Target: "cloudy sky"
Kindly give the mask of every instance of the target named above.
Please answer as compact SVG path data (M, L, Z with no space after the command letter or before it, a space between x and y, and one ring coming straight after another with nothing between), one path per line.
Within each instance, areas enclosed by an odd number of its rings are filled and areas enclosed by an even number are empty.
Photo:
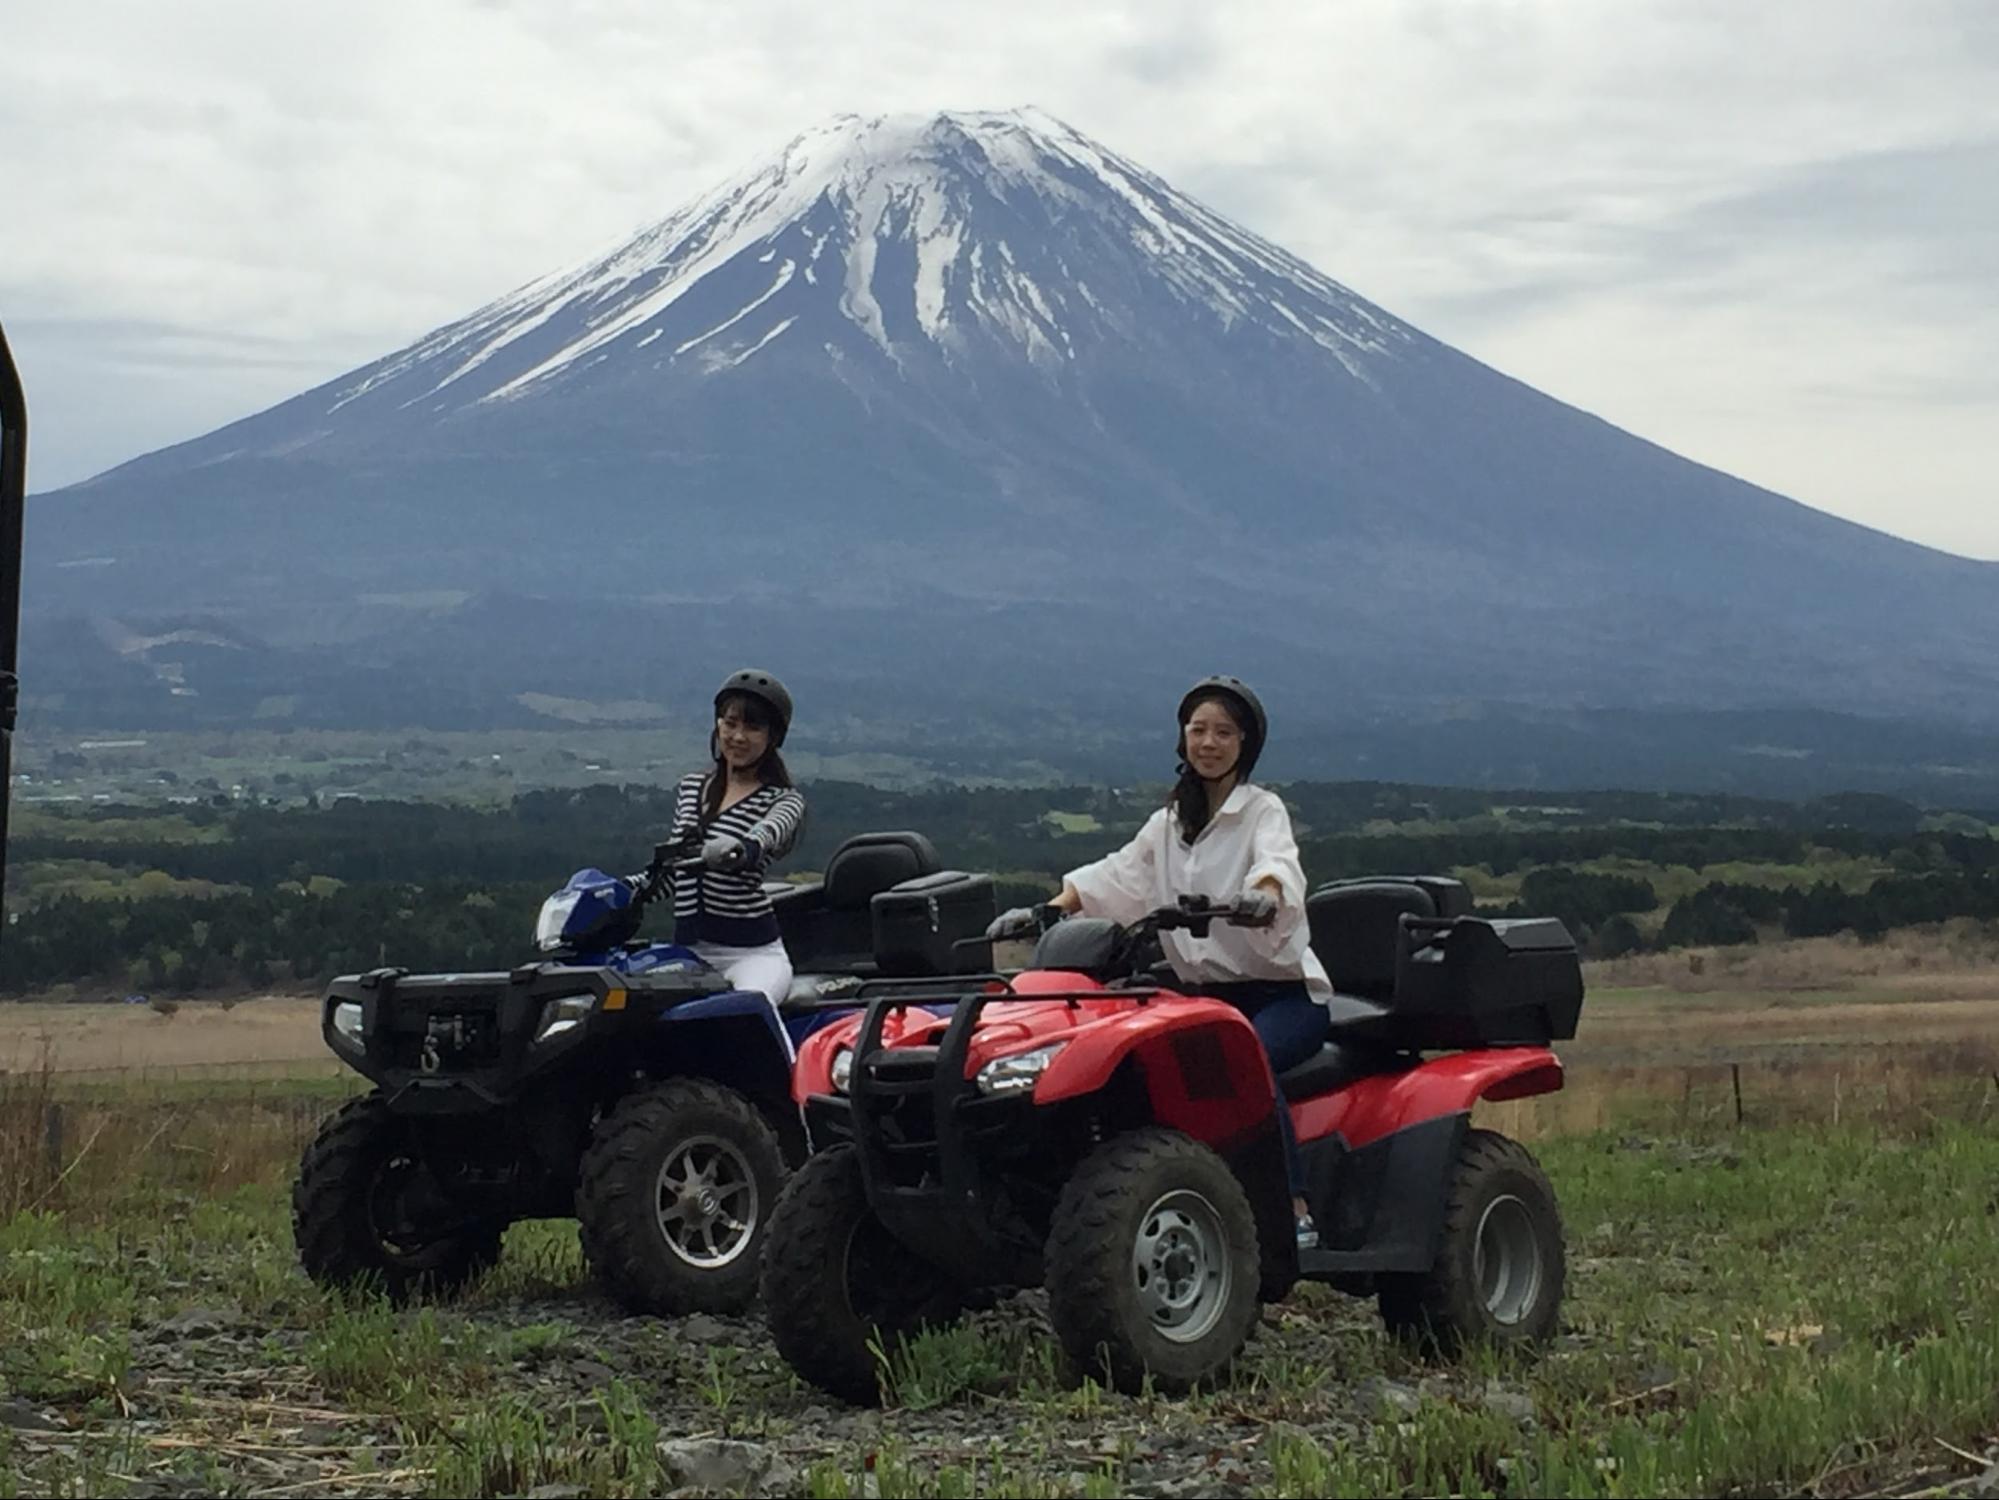
M261 408L387 352L523 282L601 250L832 114L1041 105L1467 354L1678 452L1838 514L1951 551L1999 560L1999 2L1983 0L1192 0L1017 0L978 7L927 0L850 0L838 6L631 0L7 0L0 36L0 310L31 388L31 487L46 490Z

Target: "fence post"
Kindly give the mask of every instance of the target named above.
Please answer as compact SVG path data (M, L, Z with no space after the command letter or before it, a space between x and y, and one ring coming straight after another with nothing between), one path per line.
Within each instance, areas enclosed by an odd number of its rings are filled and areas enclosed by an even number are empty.
M51 1101L46 1104L44 1121L46 1168L49 1179L53 1182L61 1174L62 1166L64 1127L63 1108L61 1101Z
M1744 1124L1744 1111L1741 1081L1741 1071L1739 1062L1731 1062L1731 1068L1736 1122L1738 1126Z

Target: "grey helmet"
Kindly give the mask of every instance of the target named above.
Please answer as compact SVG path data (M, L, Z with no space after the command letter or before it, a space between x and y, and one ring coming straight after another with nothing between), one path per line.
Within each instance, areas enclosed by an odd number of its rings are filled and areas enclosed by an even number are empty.
M1199 699L1212 693L1221 692L1236 699L1246 712L1251 724L1235 769L1237 778L1247 780L1267 740L1268 720L1260 699L1248 685L1235 676L1217 675L1203 678L1184 694L1178 709L1177 721L1182 728L1181 749L1184 757L1184 727Z
M784 743L792 717L793 707L791 696L780 680L771 673L755 669L743 669L730 675L717 691L715 698L716 711L719 715L724 698L731 693L742 693L756 698L768 706L776 720L770 748L775 749Z

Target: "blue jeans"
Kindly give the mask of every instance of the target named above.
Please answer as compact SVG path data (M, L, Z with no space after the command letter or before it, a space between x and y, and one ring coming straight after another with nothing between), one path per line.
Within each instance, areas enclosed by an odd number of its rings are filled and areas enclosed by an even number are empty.
M1327 1039L1328 1012L1313 1000L1302 981L1272 981L1204 986L1203 991L1230 1002L1245 1013L1263 1043L1273 1074L1279 1075L1315 1055ZM1304 1195L1302 1159L1282 1087L1277 1087L1276 1107L1292 1195Z

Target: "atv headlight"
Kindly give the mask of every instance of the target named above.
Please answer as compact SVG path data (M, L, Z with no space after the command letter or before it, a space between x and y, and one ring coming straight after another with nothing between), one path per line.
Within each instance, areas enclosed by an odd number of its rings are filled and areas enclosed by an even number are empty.
M563 930L582 893L573 889L565 889L550 896L542 905L536 925L535 939L538 950L549 951L563 946Z
M832 1087L838 1092L845 1093L849 1090L854 1064L854 1052L852 1047L843 1045L837 1049L830 1065L830 1078Z
M1052 1060L1068 1044L1064 1040L1026 1052L992 1060L981 1068L976 1077L977 1087L987 1095L1009 1094L1032 1090Z
M362 1004L352 1001L340 1001L333 1009L333 1027L336 1035L357 1047L364 1045L364 1016Z
M546 1003L543 1008L539 1025L533 1039L534 1043L538 1044L583 1025L596 1006L596 997L590 993L557 998Z

